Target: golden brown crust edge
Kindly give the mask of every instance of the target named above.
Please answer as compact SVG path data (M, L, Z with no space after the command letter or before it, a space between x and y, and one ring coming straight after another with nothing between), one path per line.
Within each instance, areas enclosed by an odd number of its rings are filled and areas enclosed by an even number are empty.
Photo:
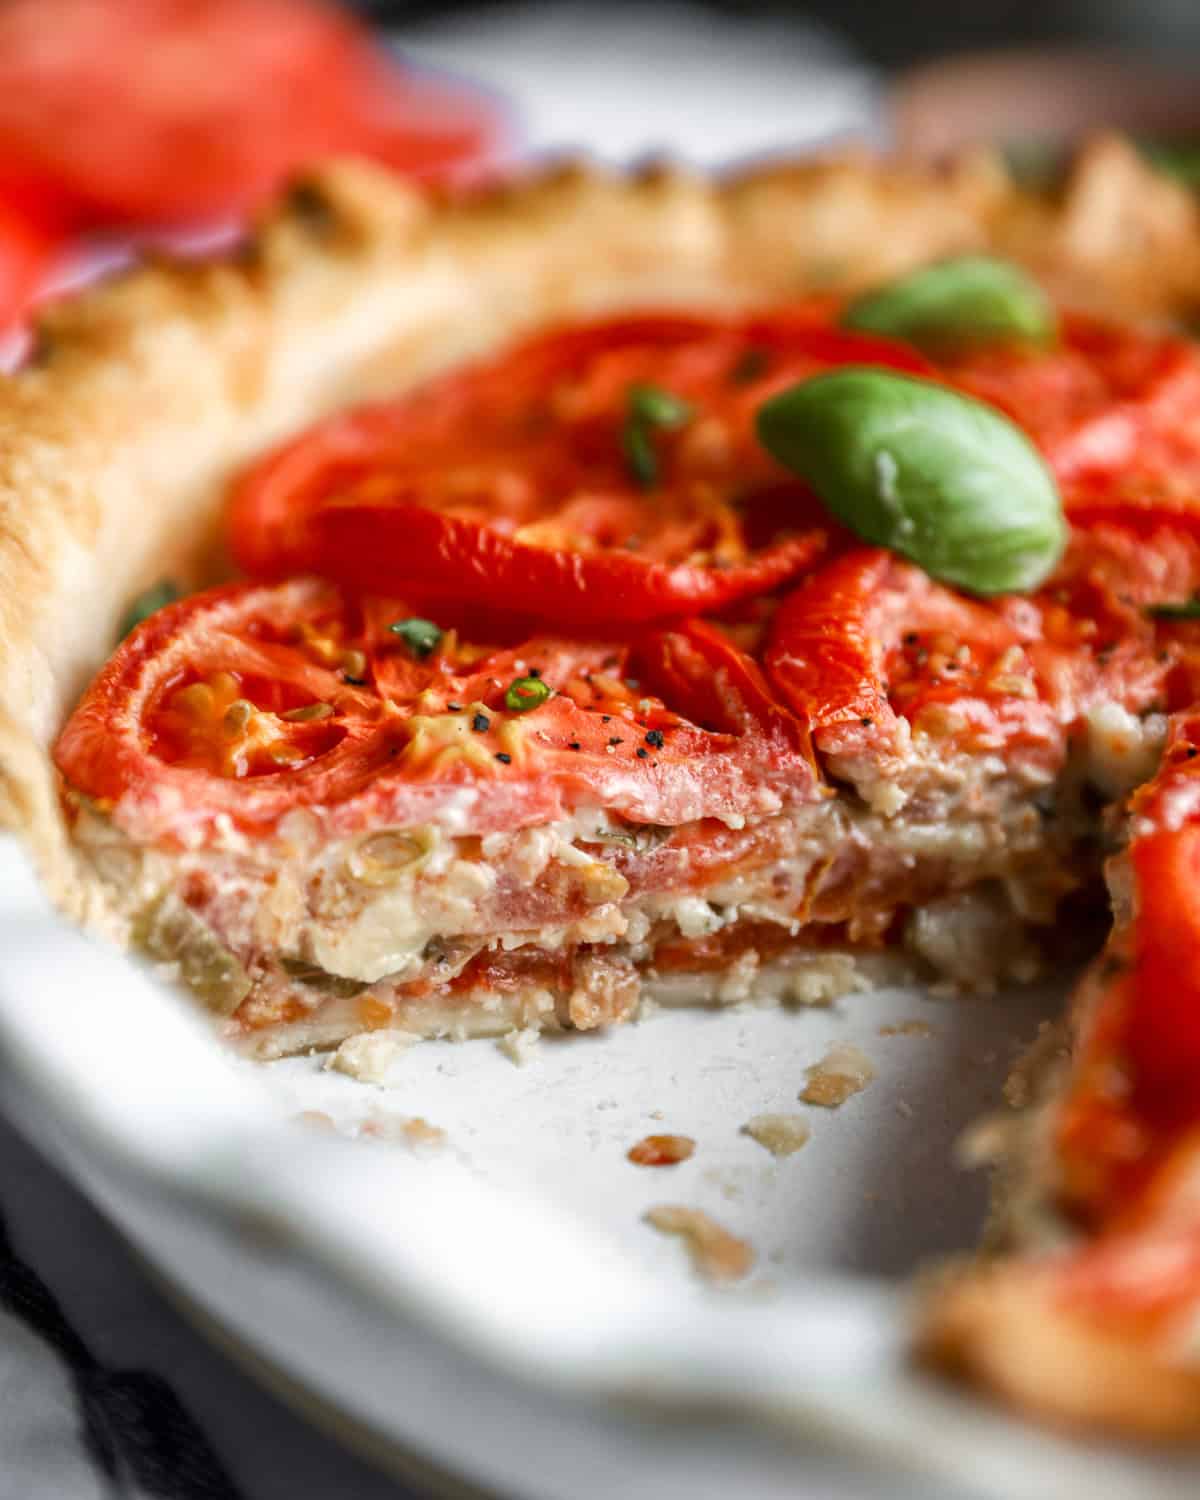
M1200 1433L1200 1368L1173 1363L1151 1343L1102 1331L1063 1310L1053 1294L1054 1279L1029 1259L978 1267L946 1280L926 1297L920 1310L917 1353L925 1364L989 1390L1013 1406L1061 1426L1156 1441L1193 1441Z

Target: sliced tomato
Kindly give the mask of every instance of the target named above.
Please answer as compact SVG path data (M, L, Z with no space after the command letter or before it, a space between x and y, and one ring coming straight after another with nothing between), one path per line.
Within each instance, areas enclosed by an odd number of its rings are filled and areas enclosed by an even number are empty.
M546 636L512 645L466 640L445 617L446 631L425 656L388 626L411 615L406 606L376 599L353 602L329 586L308 578L273 587L231 585L188 599L152 615L118 650L68 723L55 752L68 786L107 813L138 842L168 844L219 838L223 827L269 835L291 813L304 808L333 837L365 827L410 826L444 817L455 832L480 833L555 820L579 806L598 806L636 822L675 824L702 818L737 819L816 794L807 739L801 727L772 703L759 673L728 641L700 626L656 633L639 643L570 641ZM553 689L546 702L516 713L505 698L514 680L534 676Z
M1200 826L1186 826L1135 839L1131 852L1136 888L1134 980L1138 994L1129 1018L1128 1047L1139 1103L1157 1119L1200 1121L1200 942ZM1200 778L1191 776L1191 795L1200 795Z
M1068 513L1077 505L1153 494L1200 504L1200 350L1191 340L1068 315L1062 319L1060 341L1053 349L1008 345L983 347L944 362L943 371L954 384L1009 413L1041 447L1062 486Z
M1057 764L1065 754L1068 732L1090 703L1114 699L1137 711L1162 697L1169 663L1157 648L1151 622L1115 598L1097 560L1095 543L1078 538L1058 577L1039 596L975 600L958 595L887 551L859 548L839 556L793 592L776 612L764 656L765 671L785 703L812 729L818 750L834 754L879 753L907 741L901 719L944 743L946 750L1010 750Z
M314 429L257 465L236 488L229 520L235 554L246 571L270 577L310 568L359 588L536 610L545 618L590 625L700 613L773 588L806 568L821 549L829 519L809 491L777 469L753 436L754 415L765 396L823 368L853 362L926 370L922 357L900 346L822 327L812 312L794 310L739 319L649 313L541 335L489 362L439 380L401 401L344 414ZM637 405L647 399L668 403L668 419L656 425Z
M389 61L348 13L318 0L8 0L0 9L0 183L53 192L73 205L79 222L178 222L240 213L266 196L297 166L334 153L375 155L400 169L428 173L480 156L496 133L495 110L465 88L419 80Z
M58 231L44 220L35 217L30 206L0 197L0 331L19 320L28 308L44 280L61 242Z
M1131 798L1128 901L1108 949L1094 964L1074 1005L1077 1033L1068 1088L1056 1110L1061 1189L1064 1204L1094 1227L1133 1228L1189 1194L1185 1181L1180 1199L1179 1162L1200 1147L1200 1098L1195 1085L1200 1060L1200 717L1185 713L1174 716L1158 774Z

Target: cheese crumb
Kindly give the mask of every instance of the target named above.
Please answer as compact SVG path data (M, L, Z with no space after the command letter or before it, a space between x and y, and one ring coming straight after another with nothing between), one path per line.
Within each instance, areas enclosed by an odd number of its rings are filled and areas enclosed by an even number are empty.
M540 1031L535 1028L524 1028L508 1032L497 1043L499 1048L516 1066L523 1067L534 1061L539 1052Z
M360 1033L344 1040L326 1063L326 1069L340 1072L365 1083L384 1084L389 1067L402 1053L420 1039L416 1034L400 1030L391 1029Z
M733 1235L700 1210L680 1205L659 1205L648 1209L644 1220L661 1233L676 1235L684 1240L694 1271L707 1280L717 1282L738 1280L746 1276L753 1267L756 1255L749 1244Z
M808 1081L799 1097L803 1102L827 1108L836 1108L861 1091L876 1077L876 1070L873 1064L860 1049L852 1045L844 1045L834 1048L820 1061L807 1069Z
M810 1128L801 1115L766 1113L751 1118L741 1128L741 1133L750 1137L777 1157L790 1156L802 1148L810 1139Z

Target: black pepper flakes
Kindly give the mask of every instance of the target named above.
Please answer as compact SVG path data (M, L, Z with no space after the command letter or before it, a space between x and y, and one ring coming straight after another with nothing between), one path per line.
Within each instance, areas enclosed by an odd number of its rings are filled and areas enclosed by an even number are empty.
M604 714L601 717L601 723L610 723L612 715Z
M476 732L482 733L487 731L490 727L490 720L484 713L477 713L473 716L471 728Z
M1186 757L1190 759L1196 757L1199 752L1196 747L1188 746L1185 752Z
M368 679L361 677L356 677L344 672L343 677L344 682L350 685L359 686L366 685Z
M662 730L658 729L654 729L647 732L645 736L646 743L651 746L659 749L663 748L664 742L664 736Z
M568 748L573 751L577 752L581 750L581 744L577 741L568 742Z
M619 745L624 742L623 738L618 736L609 737L608 744L614 747Z
M637 758L646 759L649 757L649 752L643 746L638 746L636 752Z
M511 764L512 756L506 752L500 751L495 753L494 759L506 765Z
M872 727L873 723L873 718L864 716L860 720L862 727Z
M463 708L462 703L452 702L447 703L447 709L452 712L461 712Z

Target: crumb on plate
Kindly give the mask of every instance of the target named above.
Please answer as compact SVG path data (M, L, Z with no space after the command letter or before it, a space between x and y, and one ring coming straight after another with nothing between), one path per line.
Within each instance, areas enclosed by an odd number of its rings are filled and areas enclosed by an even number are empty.
M875 1066L859 1048L848 1043L831 1049L824 1058L807 1069L808 1082L799 1097L803 1102L827 1108L838 1108L854 1095L862 1091L876 1076Z
M754 1250L747 1242L736 1237L701 1210L681 1205L656 1205L645 1213L645 1221L661 1233L675 1235L684 1239L694 1270L706 1280L717 1282L739 1280L748 1274L756 1260Z
M751 1118L742 1125L741 1133L750 1137L777 1157L788 1157L802 1148L810 1139L810 1128L804 1118L798 1114L764 1113Z

